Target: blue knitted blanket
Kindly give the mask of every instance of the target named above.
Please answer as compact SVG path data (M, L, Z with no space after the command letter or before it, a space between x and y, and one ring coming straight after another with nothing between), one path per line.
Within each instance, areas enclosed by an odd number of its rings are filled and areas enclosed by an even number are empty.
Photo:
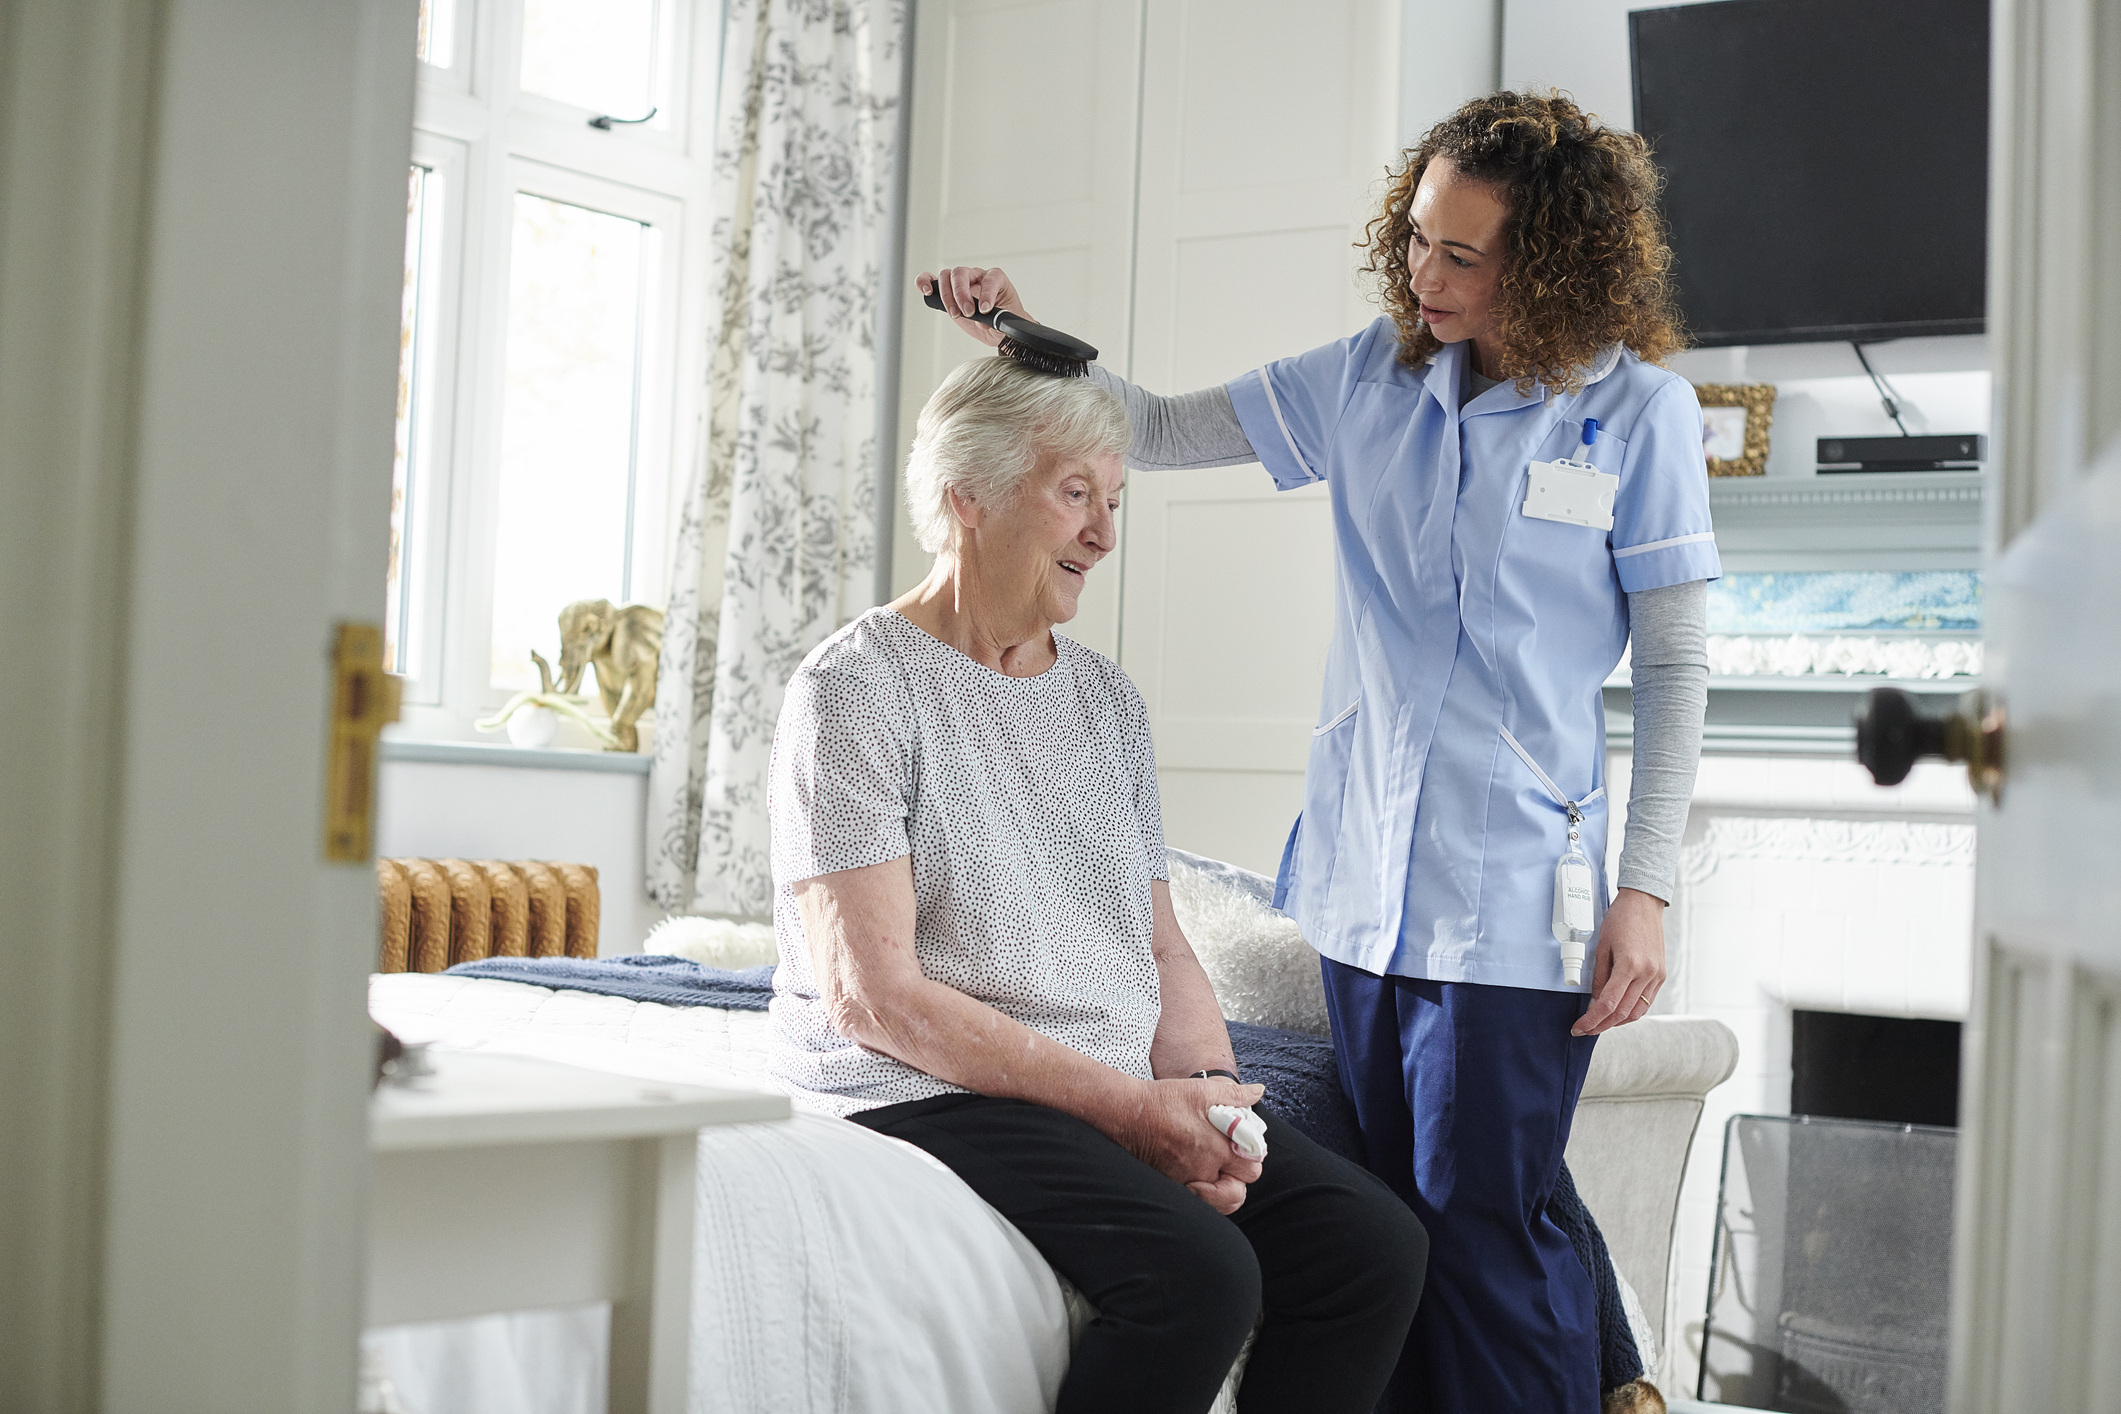
M772 965L732 972L669 956L641 955L592 960L561 958L495 958L452 966L446 975L478 977L596 993L675 1006L708 1006L731 1010L765 1011L772 995ZM1366 1160L1354 1110L1341 1089L1331 1044L1324 1037L1235 1022L1228 1024L1238 1068L1248 1081L1266 1086L1266 1101L1273 1113L1322 1146L1359 1164ZM1564 1232L1592 1280L1597 1294L1601 1388L1609 1391L1640 1377L1644 1368L1627 1321L1606 1244L1564 1164L1546 1214Z
M680 957L650 954L597 959L549 958L495 958L456 964L445 975L476 977L594 993L675 1006L707 1006L733 1010L765 1011L772 995L772 964L740 971L710 968Z

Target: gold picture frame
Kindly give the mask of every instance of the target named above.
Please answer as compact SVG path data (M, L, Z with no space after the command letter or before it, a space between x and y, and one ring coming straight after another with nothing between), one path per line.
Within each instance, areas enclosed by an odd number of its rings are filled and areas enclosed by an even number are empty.
M1709 476L1765 476L1770 446L1770 432L1776 389L1772 384L1722 385L1696 385L1697 398L1703 411L1703 447ZM1712 417L1710 409L1744 409L1742 443L1735 456L1716 456L1718 448L1731 449L1732 442L1740 440L1728 423L1732 419Z

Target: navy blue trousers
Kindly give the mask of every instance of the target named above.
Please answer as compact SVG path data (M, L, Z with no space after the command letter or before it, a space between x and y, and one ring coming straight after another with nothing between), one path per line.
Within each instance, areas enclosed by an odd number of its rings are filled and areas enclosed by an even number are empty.
M1572 1038L1569 1029L1588 1007L1586 995L1371 974L1327 959L1322 966L1341 1082L1356 1110L1370 1169L1412 1206L1431 1239L1427 1287L1379 1414L1598 1414L1600 1407L1595 1289L1566 1236L1545 1214L1596 1038Z

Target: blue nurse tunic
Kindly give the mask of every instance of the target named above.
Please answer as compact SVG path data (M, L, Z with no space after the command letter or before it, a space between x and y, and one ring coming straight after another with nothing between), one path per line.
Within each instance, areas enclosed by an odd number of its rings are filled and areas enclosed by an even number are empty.
M1625 593L1716 577L1720 572L1711 526L1697 400L1686 380L1613 347L1577 395L1521 397L1507 382L1460 406L1468 344L1447 345L1424 371L1400 364L1393 325L1381 318L1359 334L1235 379L1227 388L1249 441L1281 489L1328 483L1338 553L1335 624L1300 816L1280 873L1282 902L1324 956L1372 973L1566 991L1551 925L1553 866L1566 845L1566 810L1545 781L1584 807L1583 845L1602 876L1605 847L1603 683L1619 661L1629 635ZM1619 478L1610 532L1523 514L1531 462L1580 457L1584 418L1597 419L1599 435L1584 459Z
M1383 1410L1597 1414L1594 1294L1566 1239L1545 1214L1595 1041L1569 1035L1591 984L1566 985L1551 928L1555 864L1566 845L1568 803L1580 808L1582 845L1601 877L1594 895L1602 922L1606 828L1602 687L1628 642L1627 593L1718 576L1696 398L1687 382L1616 347L1605 352L1578 394L1521 396L1506 382L1461 405L1469 344L1448 345L1421 371L1400 364L1394 326L1382 318L1358 335L1239 377L1227 389L1250 444L1282 489L1327 482L1337 545L1336 621L1299 819L1284 855L1276 896L1321 953L1340 1076L1360 1119L1369 1166L1411 1204L1431 1234L1428 1286ZM1610 531L1525 514L1533 462L1582 459L1619 478ZM1598 420L1596 443L1582 447L1585 419Z

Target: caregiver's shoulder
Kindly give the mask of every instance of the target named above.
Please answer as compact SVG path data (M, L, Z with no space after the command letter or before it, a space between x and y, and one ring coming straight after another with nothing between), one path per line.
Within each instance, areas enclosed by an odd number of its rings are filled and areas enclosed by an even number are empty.
M1611 385L1609 396L1617 393L1625 416L1636 417L1653 408L1661 415L1670 416L1682 411L1689 415L1698 414L1698 402L1692 382L1682 375L1663 365L1645 361L1632 350L1622 347L1615 351L1616 361L1612 376L1603 381Z

